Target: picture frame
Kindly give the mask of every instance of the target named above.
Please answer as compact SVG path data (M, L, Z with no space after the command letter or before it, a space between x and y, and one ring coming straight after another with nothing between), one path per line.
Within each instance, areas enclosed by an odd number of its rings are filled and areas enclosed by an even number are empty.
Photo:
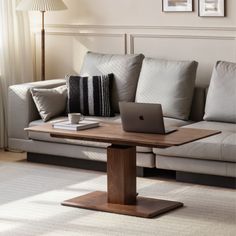
M162 11L165 12L193 12L193 0L162 0Z
M225 0L199 0L198 5L199 10L198 11L198 15L201 17L225 17L226 14L225 9L226 9L225 4Z

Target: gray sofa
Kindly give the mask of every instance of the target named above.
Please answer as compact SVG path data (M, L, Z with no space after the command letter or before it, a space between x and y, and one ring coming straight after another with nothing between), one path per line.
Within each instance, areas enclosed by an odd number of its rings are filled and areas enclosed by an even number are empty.
M205 120L203 120L205 108L206 96L206 88L193 87L195 78L194 78L190 84L182 81L179 84L181 90L185 85L191 99L185 100L185 110L187 105L186 101L190 103L189 111L185 114L181 111L171 112L179 106L165 98L160 97L160 102L164 104L163 108L165 117L165 125L180 127L215 129L223 132L217 135L181 146L165 149L137 147L137 166L141 167L174 170L179 172L203 174L227 177L236 177L236 124L232 122L213 121L205 116ZM30 90L33 88L54 88L66 83L65 79L58 79L10 86L9 91L9 148L19 150L23 150L31 154L35 153L57 157L61 156L71 158L105 162L106 160L106 148L109 144L53 138L46 134L31 132L28 135L24 130L25 127L38 125L44 123L40 117L31 95ZM179 69L179 62L168 63L159 60L145 59L142 64L143 57L128 58L129 63L126 61L120 62L124 56L120 56L119 61L120 68L114 66L120 70L114 72L115 68L109 68L112 60L117 61L116 56L111 57L106 55L94 54L87 54L82 70L82 74L92 71L91 73L102 73L113 72L117 78L118 83L114 85L115 87L115 96L113 101L115 105L116 116L108 118L94 117L87 117L88 119L103 120L108 120L114 122L121 122L118 112L117 101L123 101L152 102L151 98L159 88L155 88L153 93L149 92L149 97L145 95L145 88L150 91L150 86L155 87L155 83L154 79L147 79L149 73L155 75L156 65L163 67L162 77L167 68L173 69L173 63L175 63L175 73L170 74L180 74L180 81L184 76L182 68L186 69L188 76L195 77L195 74L194 69L190 72L185 68L186 64L181 64L181 70L176 71L176 65ZM127 70L130 75L126 75L125 81L121 81L125 76L121 70ZM52 118L49 122L53 122L66 117L59 117ZM168 88L169 96L179 96L179 94L173 95L173 91ZM129 84L130 78L136 82ZM186 66L193 66L192 62ZM174 98L174 102L181 100ZM104 67L96 64L101 63ZM128 87L129 94L125 89ZM159 83L163 81L155 81Z

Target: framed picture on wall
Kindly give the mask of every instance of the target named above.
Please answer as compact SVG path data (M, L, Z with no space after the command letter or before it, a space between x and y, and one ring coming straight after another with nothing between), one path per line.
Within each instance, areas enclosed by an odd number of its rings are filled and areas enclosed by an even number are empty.
M164 12L192 12L193 10L193 0L162 0L162 8Z
M225 15L225 0L199 0L199 16L214 17L224 17Z

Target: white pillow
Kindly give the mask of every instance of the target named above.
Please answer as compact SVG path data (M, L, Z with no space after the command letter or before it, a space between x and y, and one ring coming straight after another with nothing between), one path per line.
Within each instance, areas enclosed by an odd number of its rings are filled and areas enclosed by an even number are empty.
M172 61L156 59L149 58L145 58L142 67L139 79L138 86L136 94L136 102L145 103L158 103L162 104L162 107L164 116L184 120L188 120L191 108L192 100L194 91L196 74L198 63L194 61Z
M218 61L214 67L212 76L209 88L206 102L204 120L209 121L218 121L225 122L236 123L236 63L225 62L223 61Z
M62 113L66 111L67 99L67 87L68 86L65 85L50 89L40 88L32 88L31 91L32 96L39 113L43 121L47 121L52 118L62 114Z

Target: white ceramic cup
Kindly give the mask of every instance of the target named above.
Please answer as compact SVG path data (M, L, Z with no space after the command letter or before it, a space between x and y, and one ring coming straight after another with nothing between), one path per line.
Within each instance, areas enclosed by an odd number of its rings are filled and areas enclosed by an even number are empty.
M77 124L84 119L83 115L80 113L69 113L68 116L69 122L72 124Z

